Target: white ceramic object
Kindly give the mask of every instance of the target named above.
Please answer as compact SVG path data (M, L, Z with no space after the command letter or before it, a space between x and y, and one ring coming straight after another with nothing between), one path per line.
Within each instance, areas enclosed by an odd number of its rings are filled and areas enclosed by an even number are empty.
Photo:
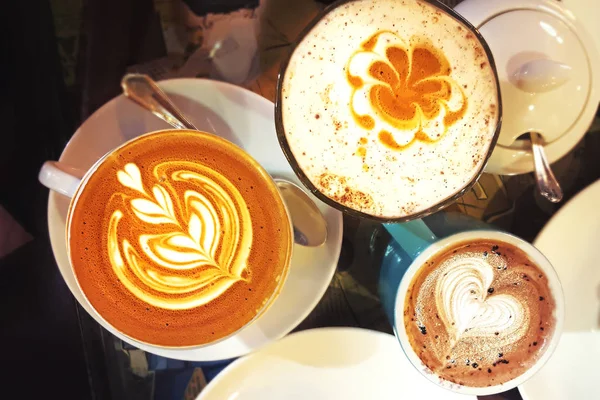
M566 307L566 315L563 335L553 356L538 374L518 388L524 400L562 400L566 399L589 400L596 400L600 398L600 369L597 364L600 359L600 274L598 248L600 241L600 218L598 214L598 205L600 201L600 180L585 189L569 202L551 219L538 236L534 243L548 258L553 265L562 283Z
M454 8L479 30L489 45L495 60L501 88L503 112L502 126L498 142L486 167L486 172L509 175L533 171L533 159L529 139L517 139L520 135L532 131L539 132L544 139L546 155L551 163L566 155L581 139L591 124L600 101L600 76L595 68L600 61L595 43L575 15L554 0L466 0Z
M197 400L325 400L338 399L353 400L376 399L380 400L397 399L476 400L476 397L456 394L441 388L430 382L418 373L406 359L393 335L356 328L322 328L295 333L257 352L236 361L222 371L200 394Z
M563 327L565 315L565 305L560 281L551 264L541 252L526 241L506 232L491 230L470 230L445 237L431 244L414 259L403 276L398 289L394 308L396 324L394 326L395 333L408 359L427 379L441 387L463 394L482 396L496 394L510 390L525 382L537 373L545 364L549 360L558 344ZM509 244L523 251L544 273L548 280L548 285L556 304L554 315L556 322L555 331L548 341L546 348L533 365L523 373L504 383L485 387L469 387L445 380L430 370L420 358L410 343L403 316L405 298L415 275L427 261L434 255L448 251L458 243L462 243L473 240L490 240Z
M327 206L311 195L327 221L328 229L328 240L324 245L316 248L295 246L288 278L277 300L255 323L234 336L210 346L188 349L169 349L143 344L125 337L103 321L89 306L78 287L67 256L65 238L65 225L69 199L52 191L49 196L48 213L49 233L54 254L61 273L73 295L92 317L117 337L143 350L169 358L197 361L207 361L231 358L246 354L287 334L305 318L316 305L326 290L335 271L341 247L342 235L342 213ZM177 79L159 82L160 86L199 129L217 134L239 145L255 158L273 177L282 177L300 184L280 149L274 129L274 104L254 93L239 87L215 81L196 79ZM167 124L122 95L106 104L91 116L75 133L60 157L60 161L72 167L86 170L107 152L128 140L144 133L169 128Z
M571 77L573 68L569 65L548 59L536 58L531 61L521 64L513 74L509 78L511 82L518 88L530 94L541 93L554 90L568 82Z
M600 24L597 23L600 21L600 7L598 7L598 0L561 0L561 2L569 13L584 26L590 37L594 42L597 51L600 51Z

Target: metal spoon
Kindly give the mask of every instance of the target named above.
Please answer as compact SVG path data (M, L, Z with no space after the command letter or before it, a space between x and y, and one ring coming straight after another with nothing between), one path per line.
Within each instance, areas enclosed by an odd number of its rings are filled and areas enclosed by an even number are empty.
M535 176L538 189L542 196L543 196L551 202L556 203L560 202L563 197L563 192L548 163L543 147L541 135L536 132L529 132L531 140L534 160Z
M315 247L322 245L327 240L327 224L318 207L299 186L285 179L277 178L275 181L290 213L294 231L294 242L302 246ZM149 76L142 74L127 74L122 79L121 86L126 97L134 101L175 128L198 130Z
M127 74L122 78L121 85L124 95L152 113L156 116L175 128L180 129L187 129L198 130L189 120L172 102L168 97L148 75L140 74Z

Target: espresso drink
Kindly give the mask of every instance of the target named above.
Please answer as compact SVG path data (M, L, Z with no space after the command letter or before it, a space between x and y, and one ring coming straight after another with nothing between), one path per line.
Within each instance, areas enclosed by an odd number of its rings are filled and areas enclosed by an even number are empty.
M428 368L445 380L470 387L482 387L502 384L517 377L533 366L546 349L553 335L556 323L554 314L555 304L546 275L527 256L523 251L512 245L502 242L480 240L460 243L448 250L429 259L414 276L406 295L403 319L410 344L417 355Z
M292 54L281 82L280 104L284 138L299 168L321 193L339 204L380 218L399 218L419 213L448 199L468 186L482 169L497 129L499 97L494 71L479 39L461 22L427 2L415 0L356 0L342 4L324 16L300 42Z
M252 320L278 291L287 273L292 247L291 230L285 208L274 184L263 169L239 148L213 135L192 131L164 131L142 137L113 152L91 175L84 190L71 208L69 238L71 263L82 291L99 314L119 331L140 341L163 346L189 346L209 343L233 333Z

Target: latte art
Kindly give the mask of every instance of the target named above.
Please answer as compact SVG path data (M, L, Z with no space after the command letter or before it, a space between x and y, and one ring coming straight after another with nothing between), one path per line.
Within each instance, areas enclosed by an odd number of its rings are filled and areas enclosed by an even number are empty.
M289 217L276 186L266 171L239 147L214 135L196 131L172 130L153 133L137 138L111 153L97 165L70 210L68 239L71 264L82 291L97 313L117 330L139 341L162 346L198 346L220 340L248 325L270 306L279 293L288 272L293 242Z
M346 69L349 83L354 87L350 103L353 115L363 129L378 131L377 136L382 144L393 150L402 150L417 141L434 142L440 139L452 124L456 123L465 113L467 106L467 100L461 87L451 76L451 67L444 54L433 46L427 39L414 37L405 42L399 35L389 31L380 31L363 43L360 50L353 55Z
M235 282L249 279L243 276L252 243L252 231L250 216L243 198L237 189L224 177L217 172L196 163L173 161L159 164L153 169L156 182L148 191L142 181L139 168L133 163L126 164L123 170L117 172L118 181L133 194L117 193L129 198L130 210L115 210L110 218L107 247L112 268L123 285L141 300L154 306L169 309L187 309L203 305L223 294ZM118 224L125 212L133 213L139 224L131 225L126 233L119 231ZM184 182L197 188L185 191L183 198L173 196L176 191L171 187L170 181ZM156 234L142 232L155 232L157 224L167 228L167 232ZM134 241L139 243L139 252L130 244ZM131 237L131 231L141 232L137 237Z
M444 262L440 267L439 273L442 277L437 280L435 289L437 310L451 338L450 347L454 346L460 339L467 337L493 337L498 346L502 347L521 338L530 325L528 309L514 296L510 294L490 294L489 291L494 281L494 270L499 268L504 270L505 260L497 260L496 267L475 253L463 253L460 257L452 258ZM492 254L490 258L496 257Z
M555 303L548 284L548 280L540 268L534 265L520 249L506 243L487 241L473 241L459 244L441 254L433 256L416 274L407 292L403 319L410 344L419 357L430 370L446 380L470 387L498 385L517 377L533 365L546 348L548 338L552 337L555 324Z
M278 135L288 158L293 160L297 168L323 197L352 210L383 219L409 218L446 202L467 187L481 171L496 135L500 113L500 100L492 61L480 39L469 27L431 2L419 0L356 0L339 3L311 27L294 49L280 76L276 112Z

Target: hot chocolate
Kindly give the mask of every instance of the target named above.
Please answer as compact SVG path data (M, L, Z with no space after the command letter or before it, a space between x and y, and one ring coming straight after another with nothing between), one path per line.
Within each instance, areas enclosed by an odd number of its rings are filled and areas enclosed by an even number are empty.
M291 254L292 238L287 212L275 185L265 171L238 147L211 134L194 131L163 131L139 138L114 151L97 166L85 183L85 190L76 196L70 212L69 249L72 265L81 289L96 311L115 328L137 340L163 346L188 346L210 343L235 332L252 320L277 293L287 273Z
M550 289L548 279L542 270L531 261L523 251L513 245L499 241L477 240L460 243L441 253L433 255L416 273L406 294L403 319L410 345L421 360L430 370L445 380L469 387L481 387L499 385L514 379L533 366L546 349L554 333L556 322L554 314L556 305Z
M284 140L299 169L322 194L343 206L380 218L401 218L420 213L456 195L472 182L482 169L498 128L499 112L499 95L491 59L479 39L466 25L430 3L418 0L356 0L343 3L329 12L303 37L291 56L280 82L279 105Z

